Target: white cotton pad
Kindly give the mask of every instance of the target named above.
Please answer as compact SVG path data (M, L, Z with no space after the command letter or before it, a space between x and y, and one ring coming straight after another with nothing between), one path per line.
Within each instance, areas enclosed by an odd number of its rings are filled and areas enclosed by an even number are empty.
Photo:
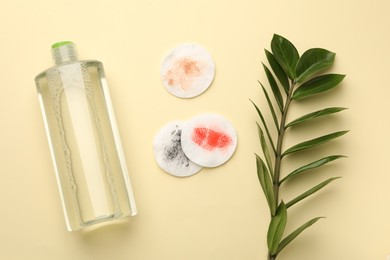
M169 123L160 129L156 135L154 139L153 146L155 159L158 165L166 172L174 176L181 177L185 177L190 176L200 171L202 167L190 161L184 153L181 146L181 137L183 122L178 121L174 121Z
M194 44L183 44L185 45L180 45L171 51L165 58L161 67L161 77L163 85L171 94L181 98L191 98L202 94L211 84L214 78L215 72L215 65L209 53L201 46Z
M237 146L237 135L233 126L222 116L215 114L202 114L191 118L183 127L181 137L181 144L184 152L191 161L204 167L215 167L221 165L231 158Z

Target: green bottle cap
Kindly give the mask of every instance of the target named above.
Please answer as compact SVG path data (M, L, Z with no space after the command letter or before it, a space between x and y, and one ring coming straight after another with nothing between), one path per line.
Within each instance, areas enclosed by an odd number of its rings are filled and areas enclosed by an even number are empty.
M52 45L51 48L53 49L58 48L65 45L74 44L73 42L69 41L60 41L62 42L57 42Z

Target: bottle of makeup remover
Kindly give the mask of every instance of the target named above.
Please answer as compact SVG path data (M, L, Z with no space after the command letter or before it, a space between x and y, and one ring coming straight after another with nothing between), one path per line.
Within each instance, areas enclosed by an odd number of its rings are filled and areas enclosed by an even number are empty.
M102 64L101 62L93 60L82 61L78 60L75 43L69 42L60 42L52 45L52 54L55 65L38 75L35 79L38 95L58 184L67 227L70 232L75 230L98 223L135 215L137 212L121 143Z

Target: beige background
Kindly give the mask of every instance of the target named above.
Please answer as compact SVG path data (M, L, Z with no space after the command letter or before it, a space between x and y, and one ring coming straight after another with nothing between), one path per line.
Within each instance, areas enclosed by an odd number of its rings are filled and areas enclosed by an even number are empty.
M352 129L348 135L321 148L287 159L284 170L326 154L347 154L349 158L328 165L318 172L290 183L283 195L288 199L331 175L344 177L290 211L288 231L314 216L326 216L286 249L280 259L299 260L306 259L383 260L390 252L390 227L389 118L390 2L386 0L315 1L309 0L282 1L246 0L127 0L9 1L1 0L0 5L0 90L0 163L1 167L0 196L0 259L121 259L144 260L246 260L265 259L266 251L265 237L269 220L266 203L256 176L254 152L260 152L255 123L257 116L248 99L252 99L266 110L265 100L256 81L267 81L260 63L266 61L263 49L268 47L274 32L283 35L294 43L301 53L309 47L323 47L338 53L332 71L348 75L339 88L312 100L293 106L290 118L327 106L344 106L350 108L345 112L289 132L285 147L305 139L337 130ZM105 66L139 211L137 216L122 224L110 225L88 232L70 233L66 231L34 83L34 76L51 65L50 44L63 40L71 40L77 43L81 57L100 59ZM171 120L185 120L201 112L215 112L226 116L236 127L239 140L238 148L233 158L222 167L204 170L190 178L178 179L162 172L153 161L152 139L159 128ZM217 71L214 83L202 96L189 100L176 99L162 87L159 76L159 66L165 54L176 45L185 42L196 42L208 49L216 63Z

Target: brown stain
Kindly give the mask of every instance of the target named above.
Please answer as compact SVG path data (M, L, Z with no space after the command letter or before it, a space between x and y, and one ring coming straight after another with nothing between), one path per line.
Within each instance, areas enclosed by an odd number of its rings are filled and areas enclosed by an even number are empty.
M171 69L166 73L165 77L167 82L170 87L179 87L186 91L191 85L195 78L201 76L202 72L202 65L197 61L187 57L185 57L175 61Z
M167 79L168 83L169 87L170 86L174 85L175 82L173 77L172 76L172 72L170 69L167 73L168 77L168 81Z
M179 65L187 76L199 75L200 71L200 70L197 64L198 64L198 62L193 60L185 59L181 61L179 61L181 65Z

